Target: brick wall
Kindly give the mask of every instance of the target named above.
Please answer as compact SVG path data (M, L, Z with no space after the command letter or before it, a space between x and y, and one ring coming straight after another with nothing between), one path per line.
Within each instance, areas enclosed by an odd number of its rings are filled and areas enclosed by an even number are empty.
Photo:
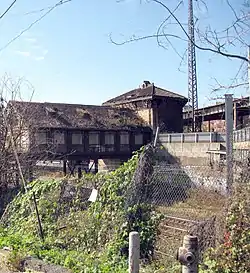
M225 120L211 120L211 121L203 121L202 124L202 131L205 132L213 131L216 132L225 132ZM209 122L210 122L210 131L209 128Z
M150 109L146 109L136 110L136 112L138 115L139 116L150 126L154 125L153 124L153 111L150 107Z

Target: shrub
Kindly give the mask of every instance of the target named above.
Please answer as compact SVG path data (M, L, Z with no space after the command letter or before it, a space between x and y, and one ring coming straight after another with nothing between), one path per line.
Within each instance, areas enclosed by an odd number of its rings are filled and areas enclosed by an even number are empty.
M7 246L26 254L32 255L47 261L64 266L76 272L106 272L115 272L122 273L127 271L127 254L129 232L135 230L140 233L141 243L141 256L148 259L152 258L159 216L155 214L152 206L144 203L128 206L125 210L126 195L136 169L141 150L119 168L111 173L106 174L88 175L80 181L61 181L57 180L37 181L30 184L28 193L20 193L10 205L4 227L0 233L0 247ZM91 178L98 189L98 198L96 202L86 205L82 205L81 190L85 183L89 183ZM35 210L30 210L33 194L36 196L40 216L45 237L44 241L39 240L37 233L37 222ZM69 202L61 202L62 189L67 188L67 183L75 184L71 188L73 192L73 199Z
M250 183L243 184L243 183L236 186L234 192L229 209L226 221L226 230L225 234L224 243L217 248L209 250L206 256L205 261L205 267L202 272L212 273L246 273L250 271Z

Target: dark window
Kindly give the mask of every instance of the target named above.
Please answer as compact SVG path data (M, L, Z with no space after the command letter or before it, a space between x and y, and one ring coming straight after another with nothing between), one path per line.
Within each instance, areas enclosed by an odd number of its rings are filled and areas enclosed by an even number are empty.
M83 137L82 133L72 133L72 144L75 145L82 145L83 143Z
M113 152L115 149L115 137L114 133L106 132L104 136L104 151L107 152Z
M35 135L35 142L37 145L41 145L46 144L48 143L47 138L47 134L44 130L44 132L36 132Z
M90 132L89 135L89 150L93 152L100 152L100 133L98 132Z
M127 132L121 132L120 135L120 150L123 151L128 151L130 149L129 144L130 144L130 140L129 133Z
M135 134L135 145L143 145L143 134L141 133L139 134Z

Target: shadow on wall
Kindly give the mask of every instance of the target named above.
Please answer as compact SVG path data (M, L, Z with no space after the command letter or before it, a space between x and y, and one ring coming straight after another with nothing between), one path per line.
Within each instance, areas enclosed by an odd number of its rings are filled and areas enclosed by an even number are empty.
M177 158L168 153L168 151L162 147L156 147L156 160L153 173L151 179L150 185L151 189L150 199L152 204L159 205L171 205L177 202L183 201L187 199L189 190L195 188L195 185L190 178L186 172L182 168Z

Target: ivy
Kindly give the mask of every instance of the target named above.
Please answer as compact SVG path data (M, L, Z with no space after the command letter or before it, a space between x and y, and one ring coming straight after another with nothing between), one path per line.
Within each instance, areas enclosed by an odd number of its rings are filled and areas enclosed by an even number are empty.
M31 183L27 193L20 192L10 205L4 224L0 231L0 247L8 246L17 251L40 258L47 261L64 266L76 272L116 272L120 273L127 272L128 238L130 231L139 231L141 241L141 257L150 260L153 254L157 228L160 218L154 211L153 207L149 204L141 203L125 207L126 201L126 194L131 186L133 176L138 165L138 159L145 149L140 149L130 160L114 171L107 174L85 175L80 181L72 180L38 180ZM45 238L43 242L38 238L36 215L34 211L29 208L34 193L36 198ZM90 203L83 199L82 189L91 185L98 189L98 198L96 202ZM70 195L63 198L63 193Z

